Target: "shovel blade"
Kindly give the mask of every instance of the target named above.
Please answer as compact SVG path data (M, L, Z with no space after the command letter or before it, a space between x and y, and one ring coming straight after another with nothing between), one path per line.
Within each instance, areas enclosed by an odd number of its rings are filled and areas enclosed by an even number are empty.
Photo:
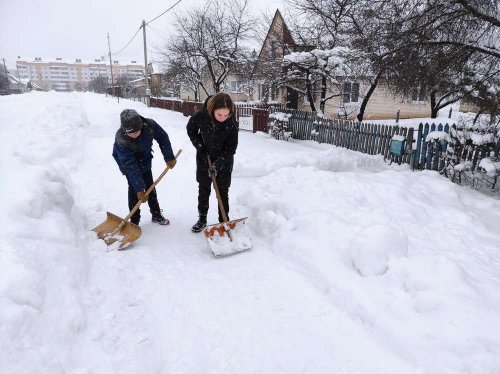
M250 237L245 223L246 217L244 218L238 219L218 224L210 225L204 230L204 234L207 239L210 249L216 258L230 255L250 249L252 246Z
M104 222L92 229L92 231L96 232L99 238L100 239L104 240L108 247L112 246L115 249L123 249L135 241L141 236L142 232L140 227L128 221L125 221L120 217L109 212L107 212L107 217ZM121 223L124 222L121 228L117 230Z

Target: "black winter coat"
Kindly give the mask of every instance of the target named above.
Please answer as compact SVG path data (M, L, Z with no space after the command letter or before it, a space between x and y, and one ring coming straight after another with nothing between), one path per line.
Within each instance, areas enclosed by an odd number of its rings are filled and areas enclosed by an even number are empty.
M233 115L221 123L212 120L205 106L192 115L187 125L187 133L192 143L197 150L197 175L204 173L208 169L208 165L206 155L210 155L212 162L216 162L219 166L220 173L231 173L233 164L234 157L238 144L238 124ZM206 174L208 178L208 170Z

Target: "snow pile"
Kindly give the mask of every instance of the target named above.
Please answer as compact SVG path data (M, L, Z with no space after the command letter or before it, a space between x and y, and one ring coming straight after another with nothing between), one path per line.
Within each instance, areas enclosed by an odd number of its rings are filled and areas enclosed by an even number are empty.
M313 142L279 141L266 134L240 133L230 193L230 218L248 217L245 225L252 240L252 251L215 260L203 235L189 232L197 217L196 153L185 133L186 119L182 114L88 93L58 93L52 92L0 97L0 122L3 127L1 216L3 232L0 241L0 359L3 373L235 373L450 373L497 374L500 369L500 264L499 249L500 201L458 186L432 171L412 172L406 166L386 165L381 158ZM123 217L128 213L126 182L110 155L121 109L134 108L143 116L153 118L168 131L174 150L184 149L177 165L157 187L160 205L171 222L169 226L152 225L148 207L141 208L142 237L125 251L111 251L89 230L106 219L106 210ZM156 177L165 168L156 145L152 172ZM217 203L212 193L208 222L217 223Z
M9 126L10 131L5 131L1 159L7 161L3 170L1 219L3 223L0 255L2 267L0 275L0 314L2 342L9 342L2 345L2 367L13 370L5 372L26 372L26 362L19 357L28 357L34 365L43 367L44 372L64 372L65 362L70 359L71 352L65 349L86 326L87 316L82 289L86 284L89 267L89 255L85 241L87 231L85 215L75 207L73 195L74 187L71 182L71 171L81 159L82 132L80 127L85 126L85 119L79 116L79 101L70 99L62 106L54 101L45 106L39 104L40 95L25 95L23 105L30 109L25 116L11 115L17 108L16 97L5 98L2 102L2 123Z
M407 255L408 247L408 240L405 234L398 231L391 226L381 225L375 225L362 229L355 234L349 244L349 250L351 253L353 264L362 276L381 275L387 272L390 261Z
M479 167L483 169L486 173L488 176L493 177L497 175L500 171L500 161L498 161L494 162L491 158L484 158L479 162Z

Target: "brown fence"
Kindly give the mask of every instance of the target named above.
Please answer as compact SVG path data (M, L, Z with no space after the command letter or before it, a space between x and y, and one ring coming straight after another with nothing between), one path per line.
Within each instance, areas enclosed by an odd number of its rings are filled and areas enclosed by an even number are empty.
M182 112L185 117L190 116L203 107L203 103L201 102L187 101L183 101L182 108Z
M252 113L253 115L253 133L260 131L266 132L267 130L269 115L269 111L266 109L253 109Z
M171 100L165 99L151 98L150 101L150 106L170 110L180 112L182 112L183 101L179 100Z
M250 123L248 130L255 132L258 131L266 131L268 121L269 109L272 108L277 109L281 107L277 104L249 104L245 103L241 104L239 102L236 106L236 117L241 121ZM150 103L151 107L160 108L180 112L185 116L189 116L203 107L203 103L201 102L167 99L151 98Z

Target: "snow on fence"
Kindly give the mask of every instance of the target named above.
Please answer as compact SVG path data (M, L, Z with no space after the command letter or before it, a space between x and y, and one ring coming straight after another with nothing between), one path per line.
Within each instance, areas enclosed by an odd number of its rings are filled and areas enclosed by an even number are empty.
M417 130L413 128L379 124L374 124L337 119L330 119L318 117L315 113L288 109L279 109L271 108L268 122L267 131L271 133L280 139L288 139L284 134L290 134L293 139L310 140L334 145L369 154L381 154L386 158L390 158L390 141L395 136L404 137L406 150L399 161L408 164L414 169L428 169L443 172L450 162L448 146L450 128L457 129L455 125L441 124L420 124ZM457 145L453 151L456 159L469 162L468 170L475 170L479 165L479 161L487 157L498 158L500 153L500 141L491 147L483 147L478 144ZM280 121L279 117L272 113L282 112L287 114L287 121Z
M278 139L286 140L291 139L310 140L334 145L369 154L380 154L389 159L394 159L390 145L392 139L404 139L404 153L397 158L399 163L408 163L412 169L425 169L436 170L457 183L469 185L473 187L484 187L495 188L500 174L500 142L486 147L481 144L458 144L451 147L449 133L452 128L454 132L463 131L454 125L442 124L420 124L418 129L396 126L318 117L315 113L284 108L272 105L260 104L236 103L236 115L240 124L240 129L254 132L261 131L270 133ZM181 112L187 117L202 107L203 103L188 101L151 98L151 106ZM286 116L278 115L286 112Z

